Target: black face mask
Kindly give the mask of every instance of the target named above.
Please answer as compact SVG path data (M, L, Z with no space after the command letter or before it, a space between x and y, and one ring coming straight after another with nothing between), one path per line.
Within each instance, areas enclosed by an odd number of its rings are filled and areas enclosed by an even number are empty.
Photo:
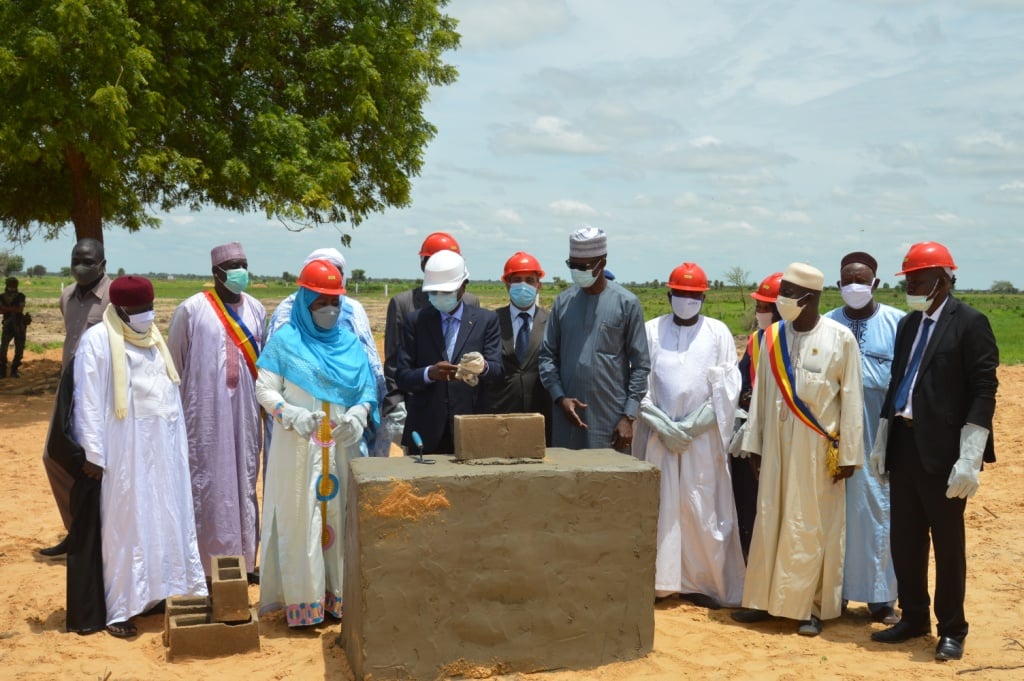
M98 279L100 275L101 265L77 265L72 267L72 275L76 282L81 285L89 284Z

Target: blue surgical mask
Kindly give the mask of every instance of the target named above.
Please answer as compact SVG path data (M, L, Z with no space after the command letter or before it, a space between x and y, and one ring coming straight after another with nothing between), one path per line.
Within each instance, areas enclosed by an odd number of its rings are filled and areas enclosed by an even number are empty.
M428 294L431 305L440 312L448 314L455 310L459 303L459 300L456 292L429 292Z
M521 309L528 309L535 303L538 293L537 289L533 286L524 282L510 284L509 291L510 299L515 306Z
M312 320L317 327L323 330L329 330L333 328L337 325L340 315L340 305L326 305L315 310L311 310Z
M932 303L931 299L937 288L939 280L936 280L928 294L924 295L916 295L906 294L906 301L908 306L911 310L924 312L928 310Z
M249 274L246 268L236 268L238 269L224 270L226 277L224 284L227 289L233 293L238 294L242 293L247 287L249 282Z
M573 269L571 271L571 277L574 284L581 288L587 289L596 282L597 276L594 270L584 270L584 271Z

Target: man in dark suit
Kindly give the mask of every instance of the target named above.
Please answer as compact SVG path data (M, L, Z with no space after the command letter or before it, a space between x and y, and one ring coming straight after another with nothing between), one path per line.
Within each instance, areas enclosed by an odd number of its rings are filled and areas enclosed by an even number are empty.
M543 271L538 260L527 252L517 252L506 261L502 279L509 294L511 303L496 310L500 327L502 347L503 375L502 380L490 382L487 387L488 402L493 413L542 413L545 418L546 444L551 445L551 398L539 379L538 353L544 336L548 312L537 304L537 296L542 286Z
M386 423L397 432L392 433L392 441L397 443L404 425L406 409L403 392L398 389L395 378L404 325L406 320L412 317L415 312L429 306L428 295L420 285L412 289L400 292L390 299L386 313L383 371L384 370L387 394L381 408L382 423ZM433 232L427 236L421 245L419 253L421 272L425 269L426 263L431 256L442 250L449 250L461 255L460 246L450 234L443 232ZM479 300L474 294L466 292L462 300L466 305L479 306Z
M453 416L465 414L487 413L486 398L478 382L500 381L503 373L499 325L496 313L463 302L469 275L462 256L452 250L442 250L430 257L425 266L423 289L428 294L430 306L422 308L405 322L395 378L398 389L405 393L407 413L402 440L404 446L414 451L413 431L421 436L425 453L453 453Z
M912 245L898 274L907 275L907 304L913 311L898 324L890 385L883 407L870 463L877 473L890 475L891 521L890 541L902 615L900 623L871 635L877 642L898 643L930 633L928 578L929 537L934 550L936 563L935 609L939 638L934 657L938 660L961 659L968 626L964 613L966 582L966 554L963 516L967 499L977 492L982 461L995 461L991 431L997 387L998 348L987 317L951 296L955 265L949 252L941 243L925 242Z

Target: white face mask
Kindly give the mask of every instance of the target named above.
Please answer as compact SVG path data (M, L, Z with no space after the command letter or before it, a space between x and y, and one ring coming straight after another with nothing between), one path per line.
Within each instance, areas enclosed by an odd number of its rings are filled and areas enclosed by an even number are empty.
M755 314L757 325L760 330L765 330L774 322L774 314L771 312L756 312Z
M671 305L674 315L683 320L687 320L691 319L699 313L703 302L701 299L694 299L685 297L671 296Z
M571 276L573 283L581 288L588 288L596 282L597 276L594 270L588 270L582 271L574 269L571 272Z
M134 331L140 334L146 334L150 330L155 318L155 310L149 310L149 311L128 315L129 319L128 324Z
M317 327L323 330L329 330L333 328L337 325L340 314L340 305L326 305L311 311L311 316L314 323Z
M791 322L799 317L802 312L803 307L798 304L803 298L807 297L807 293L799 299L795 299L783 296L778 296L775 302L776 307L783 320Z
M858 310L867 306L872 300L872 286L866 284L852 283L841 287L841 296L845 304L852 309Z
M925 295L906 295L906 301L908 306L911 310L924 312L928 310L932 303L931 298L935 291L939 282L937 279L931 291Z

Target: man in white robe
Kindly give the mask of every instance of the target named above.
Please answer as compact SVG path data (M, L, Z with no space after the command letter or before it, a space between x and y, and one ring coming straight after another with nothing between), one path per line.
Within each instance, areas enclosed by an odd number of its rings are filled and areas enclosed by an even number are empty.
M193 512L186 433L176 373L159 330L153 324L153 289L148 279L128 276L116 278L109 288L110 301L101 323L90 328L82 337L75 356L74 432L86 455L83 473L102 482L100 494L101 535L107 630L113 635L124 639L138 633L131 619L172 595L206 595L207 589L199 556Z
M212 555L242 555L252 582L254 574L259 531L256 487L260 464L263 433L259 406L255 397L256 363L266 314L263 304L243 291L248 283L248 262L240 243L234 242L213 248L211 255L214 290L198 293L183 301L173 313L167 343L181 379L180 387L188 436L196 524L204 569L210 575Z
M659 467L661 483L655 582L656 596L661 599L675 593L699 606L717 609L722 605L737 606L741 600L744 576L744 563L732 493L728 449L741 382L733 336L723 322L699 315L708 285L704 271L694 263L684 263L671 272L668 285L672 313L655 318L644 325L651 358L648 393L642 401L634 442L634 455Z
M845 542L845 479L863 464L862 427L863 397L860 358L857 342L848 328L818 314L823 273L807 264L794 263L784 272L776 305L783 320L770 326L763 338L743 451L754 455L759 474L758 506L745 579L742 610L732 613L735 620L749 624L775 616L799 620L798 634L816 637L822 631L822 621L840 616ZM801 419L789 404L780 381L789 383L807 412L830 437L821 434ZM828 437L838 438L836 447ZM778 362L771 357L774 348Z

